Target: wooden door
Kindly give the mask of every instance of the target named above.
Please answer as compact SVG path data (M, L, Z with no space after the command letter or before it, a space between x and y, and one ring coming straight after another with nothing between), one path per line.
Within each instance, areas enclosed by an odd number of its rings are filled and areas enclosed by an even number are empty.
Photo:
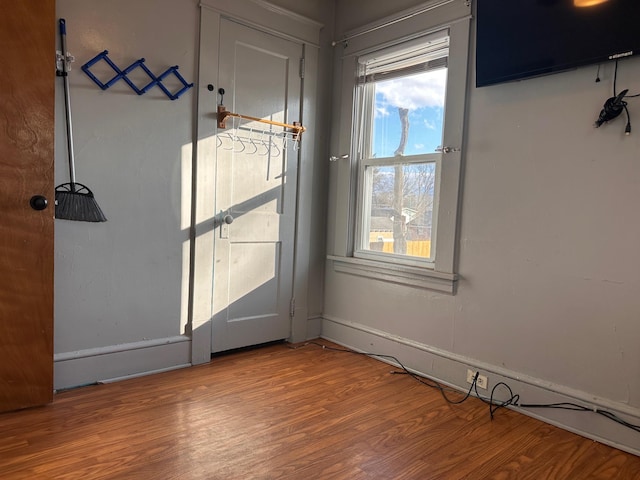
M233 217L233 223L220 225L215 233L212 351L216 352L288 338L291 333L290 303L292 299L298 154L295 142L282 139L282 127L271 127L260 122L234 121L230 117L225 128L218 131L215 205L220 219L229 216ZM300 104L301 84L300 71L301 45L223 19L221 23L219 62L219 84L225 89L224 102L228 110L253 117L291 124L300 120Z
M55 0L30 0L26 1L0 0L0 64L2 68L0 75L0 411L7 411L51 402L53 394L53 235L54 197L53 176L54 154L55 22ZM46 197L48 207L39 211L37 201L32 208L31 199L36 196Z

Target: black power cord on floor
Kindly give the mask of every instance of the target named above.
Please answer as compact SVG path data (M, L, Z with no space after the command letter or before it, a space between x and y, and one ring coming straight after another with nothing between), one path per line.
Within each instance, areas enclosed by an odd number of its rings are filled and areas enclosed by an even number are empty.
M476 397L489 406L490 418L493 419L497 410L511 405L515 407L531 409L535 408L560 409L582 412L589 412L598 414L627 428L640 432L640 425L633 424L624 420L615 414L606 410L585 407L574 403L566 402L543 404L531 404L519 403L520 398L519 394L514 394L509 385L504 382L499 382L494 385L488 398L484 397L478 392L477 383L479 372L476 373L469 389L464 397L458 400L451 400L445 392L460 394L459 390L444 386L432 379L417 374L407 369L395 356L368 352L361 352L345 348L332 347L314 341L310 341L297 346L290 346L291 349L297 349L310 345L314 345L332 351L361 355L373 358L379 358L393 361L402 371L391 371L390 374L406 374L422 384L438 390L448 403L456 405L465 402L474 390ZM495 399L496 389L503 387L508 391L508 398L502 402Z
M559 402L561 403L543 404L518 404L516 405L522 408L539 408L558 409L595 413L615 422L625 427L640 433L640 425L633 424L622 419L615 414L614 413L596 408L590 408L568 402Z
M473 387L473 383L463 399L455 401L447 397L446 392L457 394L461 393L458 390L444 386L429 378L421 376L409 370L395 357L390 355L362 352L344 348L331 347L314 341L310 341L297 346L292 346L289 348L296 349L310 345L314 345L326 350L359 355L375 358L379 358L393 361L402 371L391 371L390 374L405 374L411 377L420 383L431 388L437 389L448 403L455 404L459 404L468 399L471 394ZM478 373L474 379L474 384L477 379Z

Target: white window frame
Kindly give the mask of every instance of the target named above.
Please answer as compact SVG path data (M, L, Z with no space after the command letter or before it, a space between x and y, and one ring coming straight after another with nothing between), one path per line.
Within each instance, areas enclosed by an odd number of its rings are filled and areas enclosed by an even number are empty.
M357 258L365 258L385 262L390 262L433 269L435 265L434 257L428 259L394 253L377 252L363 247L369 240L369 228L366 220L370 217L365 213L370 211L371 185L370 171L376 166L387 166L434 163L436 175L435 179L433 207L431 251L436 252L437 230L437 220L439 204L440 174L442 155L438 154L422 154L405 157L364 158L359 161L358 190L358 205L356 218L354 251L353 256Z
M371 150L373 127L373 107L375 100L375 81L362 81L357 87L354 100L356 114L354 131L357 144L358 177L357 188L357 202L353 257L434 269L435 265L434 254L437 241L437 226L442 158L442 153L429 153L405 156L373 158ZM427 259L413 256L373 251L367 248L369 241L369 230L368 226L371 191L370 167L418 164L434 162L436 175L434 192L431 243L431 257ZM397 72L394 77L403 77L417 72L412 70L405 72L400 70L408 66L422 64L431 59L445 59L444 63L438 60L439 68L447 64L449 31L445 28L428 35L381 50L358 58L362 73L368 74L367 65L373 62L384 65L379 70Z
M353 40L345 49L342 59L341 129L333 139L332 148L338 153L350 152L350 161L339 164L333 174L336 179L334 203L335 215L329 225L329 259L337 271L418 288L430 289L455 294L458 277L457 260L459 209L467 87L470 19L470 8L467 2L453 2L400 22L388 22L388 27L376 29L375 34L364 34ZM363 257L355 250L355 239L357 234L358 198L362 196L362 166L358 161L360 148L357 103L357 73L359 57L391 47L401 48L402 43L409 42L447 28L450 38L443 138L443 144L449 151L441 153L438 171L440 176L438 209L434 209L437 224L435 236L436 256L431 264L419 266L399 262L389 258ZM349 131L345 125L353 126Z

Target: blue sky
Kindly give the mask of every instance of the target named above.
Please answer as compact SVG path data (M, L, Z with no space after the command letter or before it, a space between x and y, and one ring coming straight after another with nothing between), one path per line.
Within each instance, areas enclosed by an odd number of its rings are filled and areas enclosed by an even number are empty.
M401 126L398 108L409 108L409 136L404 155L410 155L422 153L433 153L436 147L442 144L442 133L444 106L446 78L447 69L441 69L376 83L373 147L374 156L379 158L392 156L399 145L401 133Z

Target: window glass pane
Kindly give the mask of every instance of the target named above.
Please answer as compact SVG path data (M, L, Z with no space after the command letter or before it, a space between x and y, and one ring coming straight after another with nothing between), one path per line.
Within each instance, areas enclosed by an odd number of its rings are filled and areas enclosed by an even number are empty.
M382 158L404 155L414 155L434 152L442 143L444 107L447 69L441 68L403 77L375 82L375 98L373 128L371 139L371 151L373 157Z
M431 241L436 175L436 165L433 161L426 163L407 163L384 166L366 166L365 176L368 182L366 205L370 206L365 213L364 224L368 226L364 234L368 239L363 238L363 249L430 259L432 254Z

